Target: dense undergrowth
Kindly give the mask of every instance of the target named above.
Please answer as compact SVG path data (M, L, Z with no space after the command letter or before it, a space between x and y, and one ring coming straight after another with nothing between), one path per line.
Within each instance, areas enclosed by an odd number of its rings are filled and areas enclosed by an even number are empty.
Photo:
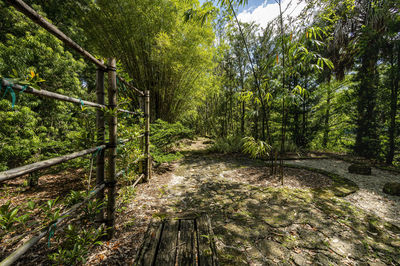
M95 185L95 176L93 168L96 154L88 157L75 160L54 168L29 175L23 183L19 183L18 187L11 189L8 184L4 184L2 189L3 193L0 199L0 237L2 245L7 246L7 250L18 243L27 235L31 235L45 229L50 224L63 217L63 213L74 205L86 199L90 194ZM48 237L48 260L53 263L67 265L84 263L87 255L91 248L102 244L100 240L104 235L104 227L99 227L95 222L96 215L104 206L104 202L87 201L77 218L69 219L71 224L59 232L54 228L53 237ZM132 141L118 145L118 156L117 163L118 169L125 169L124 174L118 179L118 196L116 209L117 213L123 213L127 204L134 199L136 192L132 185L140 173L137 165L129 165L133 161L142 157L141 144L139 136L143 133L142 128L143 119L139 119L135 124L133 119L121 118L119 128L119 139L131 138ZM151 131L151 154L156 164L172 161L181 158L182 154L174 150L178 142L183 139L193 138L194 134L191 130L179 123L172 124L158 119L152 126ZM78 179L79 187L85 187L85 190L73 190L61 197L45 201L25 193L39 188L45 184L38 182L43 175L62 172L65 168L76 168L82 170L82 174ZM46 154L39 157L42 159L53 154ZM19 197L24 197L23 201L14 201ZM0 258L4 258L7 253L1 253ZM5 157L6 150L0 152ZM35 182L28 182L34 177ZM51 181L46 178L46 182Z
M179 122L171 124L166 122L159 119L151 125L151 153L155 162L158 163L170 162L181 158L184 156L179 152L173 150L178 142L183 139L194 139L194 131L183 125Z

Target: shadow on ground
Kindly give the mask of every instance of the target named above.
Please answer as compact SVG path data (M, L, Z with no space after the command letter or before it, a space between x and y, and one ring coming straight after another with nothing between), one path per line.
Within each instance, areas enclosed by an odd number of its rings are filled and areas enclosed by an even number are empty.
M222 155L201 156L201 154L195 154L186 158L174 174L181 177L181 182L170 187L168 192L171 196L168 214L173 215L180 213L208 213L212 221L220 263L224 265L305 265L309 264L322 265L378 265L382 264L393 265L400 264L400 229L364 212L334 195L333 191L322 189L296 189L255 186L244 182L235 182L224 178L221 172L236 168L260 166L260 162L248 160L238 157Z

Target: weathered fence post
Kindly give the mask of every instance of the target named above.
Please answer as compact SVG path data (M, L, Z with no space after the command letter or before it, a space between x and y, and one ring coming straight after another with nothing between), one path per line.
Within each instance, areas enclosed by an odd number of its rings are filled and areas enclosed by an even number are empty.
M144 101L145 96L144 94L141 96L139 96L139 105L140 109L143 113L144 115L145 111L145 106ZM138 169L140 174L144 174L145 172L144 168L145 160L144 158L139 161L139 169ZM144 153L144 133L140 138L140 142L139 147L143 155ZM144 181L146 181L146 177L145 176Z
M140 137L140 142L139 147L142 153L144 153L144 135ZM141 174L145 173L144 172L143 167L143 160L142 158L139 162L139 167L138 172Z
M150 149L149 144L150 146L149 132L150 134L150 91L146 89L145 94L145 110L144 114L145 118L145 147L144 151L145 155L145 181L148 181L151 177L151 166Z
M104 111L100 109L97 109L96 117L97 133L97 146L103 145L105 141L105 130ZM99 151L97 155L96 168L96 182L97 188L104 183L105 155L104 150ZM97 71L96 81L96 85L97 103L103 105L105 104L104 81L104 69L98 68ZM104 208L102 207L96 217L96 222L104 222ZM98 203L104 201L104 188L97 195L96 199Z
M117 94L116 71L116 62L114 58L109 58L109 64L108 79L109 83L108 90L108 107L111 113L109 117L109 144L108 163L107 180L106 184L108 191L107 214L107 234L108 240L112 238L114 233L115 207L115 198L116 176L116 167L117 145L117 114L113 112L117 106Z

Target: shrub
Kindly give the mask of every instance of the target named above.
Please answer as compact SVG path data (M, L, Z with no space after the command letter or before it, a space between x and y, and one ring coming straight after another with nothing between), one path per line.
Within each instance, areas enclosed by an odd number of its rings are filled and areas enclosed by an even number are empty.
M86 261L86 257L91 247L95 245L100 245L103 243L97 240L105 234L102 228L97 229L91 228L78 230L74 225L68 225L65 236L61 236L57 239L60 241L61 237L66 240L58 248L57 252L55 252L49 255L50 259L59 265L75 265L84 264Z
M223 138L217 138L213 144L209 149L209 151L213 152L230 153L239 153L242 151L243 139L239 136L230 135L230 136Z
M151 124L151 141L153 145L165 151L171 148L176 141L187 138L193 139L195 133L190 129L184 126L180 122L174 123L169 123L162 120L158 119L155 123Z
M242 140L244 141L243 146L243 152L250 155L253 158L263 158L264 156L268 156L272 148L272 147L265 142L261 140L256 140L252 137L246 137Z
M169 123L159 119L151 125L151 136L150 140L151 144L151 153L155 162L158 163L170 162L179 159L183 157L182 153L176 152L171 152L172 147L174 146L176 142L182 139L193 139L194 135L194 131L184 126L180 122L174 123Z

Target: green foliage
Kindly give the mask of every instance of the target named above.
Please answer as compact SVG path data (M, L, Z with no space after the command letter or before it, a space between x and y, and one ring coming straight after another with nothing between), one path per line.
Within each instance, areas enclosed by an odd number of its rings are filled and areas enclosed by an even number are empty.
M104 208L105 204L105 202L101 202L96 199L92 200L90 200L85 204L84 209L85 217L88 219L93 221L98 213Z
M241 153L243 144L243 139L239 136L231 135L224 138L217 138L214 143L213 143L209 149L209 151L213 152L226 153Z
M0 209L0 228L5 231L7 232L14 229L18 224L23 224L24 226L25 222L30 218L29 214L18 215L18 213L20 209L19 207L13 207L12 208L10 200L8 202L1 206Z
M86 257L91 247L95 245L100 245L103 243L97 240L105 234L101 226L99 229L89 228L83 228L79 230L77 226L69 225L65 231L65 235L62 236L63 242L58 248L57 252L50 254L49 257L51 260L59 265L78 265L86 263ZM59 236L57 241L61 241L61 236Z
M92 199L94 200L90 200L85 203L83 208L85 215L86 218L90 220L94 219L94 218L100 211L103 207L105 203L104 202L100 202L96 199ZM83 191L75 191L73 190L69 192L69 194L65 197L64 202L64 204L68 207L70 207L85 200L85 199L91 195L91 192Z
M171 148L173 144L179 140L187 138L191 140L194 136L194 132L190 129L184 126L180 122L174 123L169 123L159 119L151 124L151 143L158 148L166 151Z
M155 162L160 163L173 161L182 158L182 154L178 152L174 152L173 148L179 140L186 139L192 139L194 136L194 131L186 127L179 122L173 123L169 123L159 119L151 124L150 135L151 149L151 154Z
M77 191L71 190L67 196L65 197L64 202L66 206L70 207L84 200L87 195L86 191Z
M131 186L127 185L127 186L122 187L119 192L118 197L119 206L117 209L118 212L121 212L126 209L126 205L131 202L134 198L136 194L136 188L134 188Z
M55 207L59 204L58 199L58 198L55 199L46 201L45 204L41 205L40 208L42 211L46 221L51 222L56 221L56 220L67 216L63 216L59 213L61 212L61 207Z
M0 100L0 118L2 122L0 129L0 171L67 153L90 146L93 142L95 119L94 113L87 110L83 111L72 104L34 96L22 92L16 94L16 106L12 110L8 94L5 99ZM95 68L89 68L83 60L74 58L73 54L65 50L63 43L32 22L20 12L0 1L2 13L0 20L1 27L0 32L0 77L9 78L23 85L28 84L38 89L43 89L75 97L91 100L96 98L93 92L95 73ZM35 5L34 8L40 11L42 7ZM42 5L51 5L44 1Z
M269 155L272 148L270 145L269 145L264 141L260 140L256 140L252 137L245 137L244 139L243 148L243 152L250 155L253 158L264 158L264 157Z
M151 154L155 162L160 164L161 163L166 163L175 161L180 159L183 158L183 154L182 154L179 152L171 152L167 153L162 151L158 149L154 146L152 146L152 150Z
M107 57L114 56L118 58L135 86L142 90L151 90L151 106L156 118L160 118L166 121L173 122L185 115L189 111L194 109L194 104L203 97L208 81L206 77L212 73L213 67L212 63L214 35L211 21L204 21L203 25L196 22L185 22L184 13L194 6L198 5L198 1L192 0L187 1L169 0L156 2L151 0L135 1L118 0L114 1L99 0L93 3L87 11L81 24L90 40L92 45L100 55ZM137 95L133 91L127 90L123 94L135 101Z
M117 163L120 169L124 169L132 162L136 160L142 156L142 148L140 147L141 141L140 136L144 134L143 129L143 123L142 119L137 123L131 119L125 118L124 120L120 119L118 130L118 136L119 140L130 139L130 141L126 143L118 145L117 150L118 156L119 154L119 159ZM129 177L129 175L125 175L122 177ZM128 169L129 173L131 169Z
M41 136L47 132L46 127L40 127L39 123L41 120L37 113L33 112L29 107L21 107L17 105L14 111L11 110L11 103L6 100L0 100L0 119L2 122L0 129L0 171L4 171L9 167L13 167L18 166L21 162L29 159L32 155L36 153L41 145ZM10 111L2 111L7 109Z

